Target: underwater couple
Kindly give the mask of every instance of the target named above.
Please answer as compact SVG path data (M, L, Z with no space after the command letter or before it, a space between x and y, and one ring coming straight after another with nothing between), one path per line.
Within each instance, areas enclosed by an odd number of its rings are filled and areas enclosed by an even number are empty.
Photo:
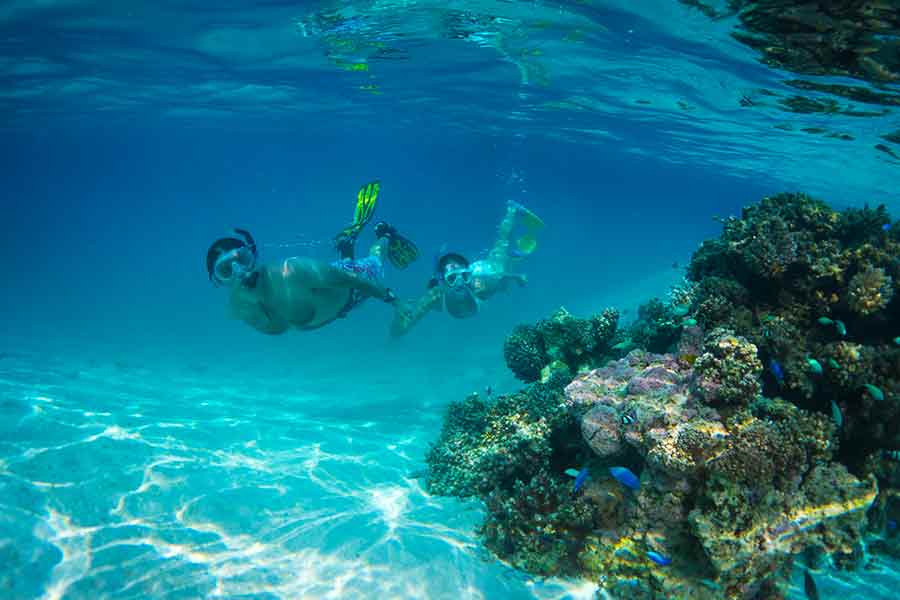
M469 318L478 314L483 301L514 283L520 286L526 283L526 275L510 271L537 248L537 234L545 225L535 214L511 200L499 227L497 238L486 258L471 262L458 252L443 252L437 259L425 293L418 300L402 301L384 282L384 258L396 269L405 269L419 258L418 246L382 220L373 227L376 240L365 257L357 258L355 252L357 238L374 216L379 197L380 182L371 182L359 189L353 222L334 237L337 259L329 262L306 257L291 257L275 263L260 263L258 244L248 230L234 229L238 237L222 237L211 244L206 256L206 269L211 283L228 289L230 314L261 332L274 335L296 328L302 330L317 329L346 316L369 297L392 305L395 311L389 332L396 337L404 335L429 312L445 309L454 318ZM525 231L514 240L510 239L517 224Z

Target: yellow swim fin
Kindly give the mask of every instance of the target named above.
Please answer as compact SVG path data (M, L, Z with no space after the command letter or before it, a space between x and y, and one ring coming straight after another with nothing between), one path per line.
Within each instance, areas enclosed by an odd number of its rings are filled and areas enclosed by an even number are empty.
M389 239L387 251L387 256L394 267L401 270L406 268L418 259L419 255L419 251L416 245L410 240L399 234L396 234Z
M416 245L410 240L399 233L396 228L382 221L375 225L374 230L376 237L385 239L388 243L386 249L388 259L395 268L404 269L417 260L419 256L419 251Z
M334 238L335 247L342 258L349 259L354 258L354 245L359 234L374 215L380 188L380 182L376 181L363 185L359 190L353 223L341 230Z
M517 207L517 214L522 220L523 226L531 232L535 232L545 226L545 223L532 211L519 204Z
M515 253L520 256L526 256L532 254L537 247L537 239L535 234L531 233L527 233L516 240L516 249Z
M358 193L358 199L355 212L353 225L360 230L370 221L374 214L380 188L380 181L376 181L362 185Z
M537 235L539 231L545 227L545 223L534 213L520 204L516 203L517 216L522 219L522 224L525 229L525 233L515 241L515 253L520 256L526 256L532 254L537 247Z

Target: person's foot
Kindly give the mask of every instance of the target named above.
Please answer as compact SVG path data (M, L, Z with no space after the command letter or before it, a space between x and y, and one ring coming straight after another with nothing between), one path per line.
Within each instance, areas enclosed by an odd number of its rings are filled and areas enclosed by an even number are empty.
M513 200L507 200L507 210L518 213L524 209L523 205Z
M375 225L374 229L375 237L380 238L391 239L397 233L396 229L382 220Z

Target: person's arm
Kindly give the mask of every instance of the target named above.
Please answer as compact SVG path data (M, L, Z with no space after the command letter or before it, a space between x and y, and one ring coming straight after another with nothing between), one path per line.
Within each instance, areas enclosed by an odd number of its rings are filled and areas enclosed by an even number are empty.
M274 317L264 303L260 293L239 287L232 292L229 303L229 311L232 317L242 320L255 329L263 333L271 335L281 334L289 328L289 324Z
M396 309L394 318L391 324L390 334L394 337L399 337L405 334L429 312L432 310L440 310L442 299L442 293L439 287L433 287L426 292L419 300L415 301L399 302L395 304Z

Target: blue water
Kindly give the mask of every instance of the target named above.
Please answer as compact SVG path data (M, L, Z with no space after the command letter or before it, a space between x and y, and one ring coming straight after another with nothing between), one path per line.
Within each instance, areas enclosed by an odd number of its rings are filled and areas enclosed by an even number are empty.
M501 392L518 388L502 361L502 340L515 324L540 319L560 306L581 314L617 305L628 319L639 303L677 283L694 247L721 230L716 220L776 191L806 190L837 206L885 203L897 215L897 165L871 149L879 135L900 127L896 117L861 118L786 113L772 106L747 111L737 103L744 92L764 87L789 96L784 73L767 68L728 35L732 22L712 22L675 2L466 2L447 9L442 2L128 2L10 0L0 7L0 184L2 191L0 354L0 598L589 598L595 587L583 582L535 581L499 563L477 545L478 504L428 496L415 476L449 402L489 385ZM324 329L269 338L226 316L226 292L209 285L203 263L208 245L237 225L254 232L266 261L298 255L330 259L329 239L351 219L357 187L377 177L383 183L379 214L417 242L424 258L404 272L388 271L389 284L404 298L421 294L442 244L475 257L488 248L508 198L529 206L549 225L527 267L529 286L492 299L478 319L458 321L434 312L403 340L388 339L389 307L372 301ZM882 569L822 580L824 592L891 598L892 572ZM814 125L855 135L847 142L801 132Z

